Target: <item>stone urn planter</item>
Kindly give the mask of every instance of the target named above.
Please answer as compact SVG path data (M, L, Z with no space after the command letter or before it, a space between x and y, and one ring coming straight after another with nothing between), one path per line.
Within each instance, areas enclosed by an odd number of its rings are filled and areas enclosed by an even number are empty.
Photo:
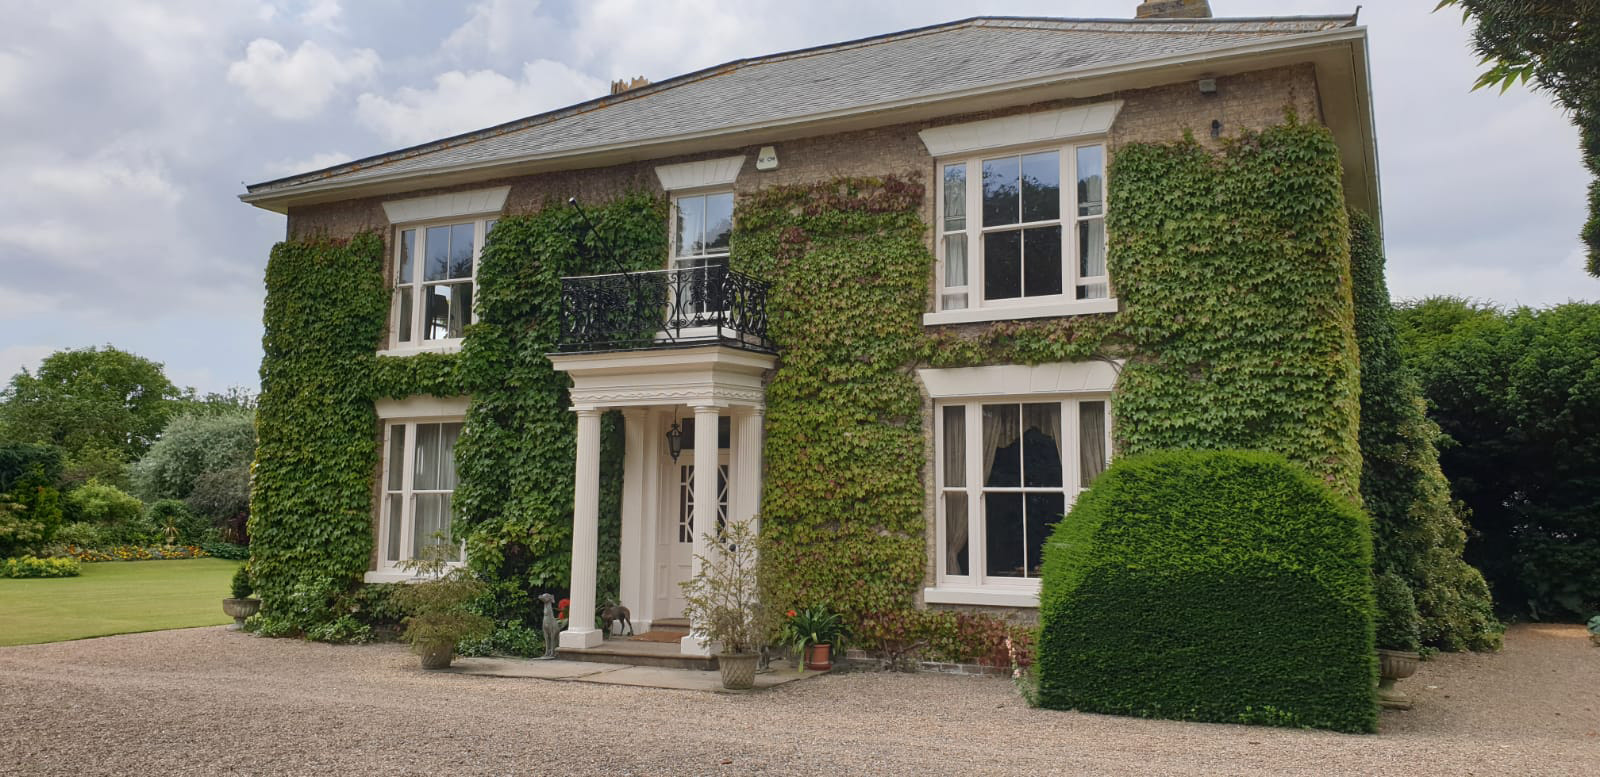
M259 611L261 604L261 600L257 598L226 598L222 600L224 613L235 619L235 624L229 628L238 631L243 628L246 619Z
M739 653L735 654L723 653L718 656L718 660L723 686L731 690L748 690L753 688L759 653Z
M1411 709L1412 703L1408 696L1394 687L1397 681L1411 677L1419 667L1421 659L1420 654L1413 652L1378 649L1380 676L1380 683L1378 691L1380 704L1385 708L1396 709Z
M449 668L453 661L455 646L454 642L441 642L419 642L414 645L414 649L420 657L421 668L425 670L439 670Z
M1600 647L1600 633L1590 633L1589 637L1591 641L1596 647Z
M832 669L831 658L831 645L826 643L807 645L804 660L804 668L808 670L825 671Z

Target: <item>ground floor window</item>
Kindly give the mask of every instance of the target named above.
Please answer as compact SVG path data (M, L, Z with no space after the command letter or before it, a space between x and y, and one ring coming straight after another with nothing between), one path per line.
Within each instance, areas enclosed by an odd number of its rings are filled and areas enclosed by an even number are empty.
M936 442L939 530L938 578L944 583L963 586L989 586L1037 589L1045 539L1081 491L1105 469L1109 461L1110 429L1107 398L1099 397L997 399L940 404L936 414Z
M463 427L461 420L397 421L388 422L385 429L384 486L379 533L382 566L395 567L405 561L421 557L430 546L441 546L447 560L460 561L461 547L452 539L453 493L457 484L454 449Z

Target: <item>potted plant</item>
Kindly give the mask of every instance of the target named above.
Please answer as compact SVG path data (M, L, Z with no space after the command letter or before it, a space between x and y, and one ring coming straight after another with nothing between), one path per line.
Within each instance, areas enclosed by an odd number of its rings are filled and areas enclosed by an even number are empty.
M1596 615L1587 622L1587 628L1591 641L1595 646L1600 647L1600 615Z
M417 575L417 582L397 587L393 595L396 604L405 612L403 637L419 655L422 668L432 670L448 668L453 660L458 642L486 638L493 630L493 619L470 610L470 604L486 591L487 587L468 570L448 563L451 547L441 542L425 549L421 558L402 565Z
M817 605L797 611L792 609L786 612L786 619L782 626L779 639L782 644L795 650L798 657L797 666L803 665L804 669L824 671L831 669L831 656L834 649L842 650L844 641L848 636L841 617L824 605Z
M753 687L759 648L766 644L772 630L772 615L760 602L755 534L747 522L731 522L716 536L707 535L707 546L713 549L710 557L698 557L701 571L682 585L686 595L685 615L689 618L702 642L720 645L718 660L724 688L742 690Z
M1382 706L1393 709L1411 709L1412 703L1406 694L1394 688L1396 681L1413 676L1420 666L1420 622L1413 594L1405 581L1393 572L1384 572L1374 578L1374 591L1377 604L1376 637L1380 679L1378 691L1379 701Z
M223 598L223 609L226 615L234 618L235 624L229 628L239 630L243 628L246 619L259 611L261 604L260 599L252 597L253 589L248 564L243 564L237 570L231 581L231 598Z

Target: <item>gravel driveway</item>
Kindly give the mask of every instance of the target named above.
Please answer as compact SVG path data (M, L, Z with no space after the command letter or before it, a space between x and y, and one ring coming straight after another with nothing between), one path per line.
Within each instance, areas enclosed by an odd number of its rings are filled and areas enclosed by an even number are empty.
M1600 773L1600 650L1590 646L1580 626L1513 627L1501 654L1440 657L1404 684L1419 701L1413 712L1385 713L1378 737L1240 726L1180 723L1028 709L1003 679L868 673L829 675L746 696L422 673L402 646L343 647L258 638L213 627L0 649L0 774L222 774L523 775L578 774L835 775L1079 774L1466 775Z

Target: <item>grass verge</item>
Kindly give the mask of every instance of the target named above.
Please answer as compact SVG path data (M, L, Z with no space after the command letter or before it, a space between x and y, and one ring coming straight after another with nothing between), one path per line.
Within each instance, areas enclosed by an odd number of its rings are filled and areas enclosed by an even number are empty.
M221 599L228 595L229 580L241 562L210 559L84 563L81 577L45 579L0 579L0 646L53 642L117 634L225 624L231 621L221 611Z

